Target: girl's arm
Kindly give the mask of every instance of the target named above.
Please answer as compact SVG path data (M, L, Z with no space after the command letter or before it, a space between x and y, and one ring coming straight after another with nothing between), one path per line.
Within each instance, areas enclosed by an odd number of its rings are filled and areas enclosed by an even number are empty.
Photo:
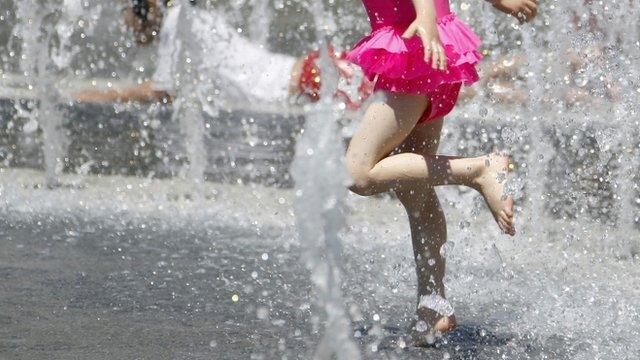
M429 20L433 20L435 22L436 18L434 0L412 0L416 14L416 18L421 18Z
M407 39L412 37L417 34L422 41L424 52L424 61L427 62L431 61L432 67L435 69L446 70L447 61L445 53L437 31L436 22L436 17L435 8L433 0L412 0L416 14L416 18L409 26L402 36Z
M521 23L530 21L536 16L537 12L538 0L486 0L489 2L497 9L505 13L513 16L517 18Z

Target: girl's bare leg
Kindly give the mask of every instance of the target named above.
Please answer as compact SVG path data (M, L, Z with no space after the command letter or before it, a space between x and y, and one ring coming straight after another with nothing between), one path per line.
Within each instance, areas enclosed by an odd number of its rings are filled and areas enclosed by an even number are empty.
M374 103L368 107L360 124L349 145L346 156L346 164L354 181L351 190L361 195L371 195L399 188L422 187L444 185L463 185L471 187L482 193L495 219L502 231L514 236L513 217L513 199L503 197L504 181L508 166L508 157L496 154L492 154L473 158L465 158L404 152L398 154L388 155L402 143L412 131L428 104L428 99L419 95L391 93L385 103Z
M456 324L455 316L451 314L441 314L437 311L426 306L420 306L421 298L437 295L445 299L445 290L443 280L445 272L445 260L440 253L440 249L446 241L447 235L446 220L434 188L429 186L413 186L400 188L395 191L406 210L409 218L418 284L418 305L417 312L419 321L423 321L428 328L423 331L417 331L420 327L414 324L412 331L412 342L416 345L422 345L429 342L431 336L436 332L442 333L452 330ZM433 155L437 152L443 120L440 118L423 125L417 126L407 139L399 148L398 152L410 152L427 155Z

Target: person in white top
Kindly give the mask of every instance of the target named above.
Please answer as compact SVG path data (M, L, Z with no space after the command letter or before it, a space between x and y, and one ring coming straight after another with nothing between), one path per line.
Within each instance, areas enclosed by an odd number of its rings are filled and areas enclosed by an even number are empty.
M232 100L248 100L270 102L285 101L289 94L290 81L281 74L293 73L297 59L291 56L273 53L251 42L233 30L219 13L185 5L173 5L162 0L133 0L123 7L122 11L126 25L133 30L137 43L141 45L149 44L158 38L159 42L156 70L151 79L139 85L130 88L99 91L85 90L74 95L77 101L151 101L167 99L175 95L180 85L180 75L185 61L194 62L190 65L196 69L202 84L217 95ZM187 22L189 27L187 36L177 36ZM262 59L250 63L248 59Z
M177 4L164 0L128 0L122 10L125 23L133 32L138 45L147 45L158 39L159 43L156 69L150 80L129 88L107 90L85 90L74 94L75 100L91 102L169 101L177 95L179 88L189 81L180 78L190 73L197 83L190 91L199 91L204 98L221 98L225 100L273 103L283 103L292 98L316 101L319 95L319 70L314 62L317 58L317 52L313 52L302 58L272 52L242 36L228 24L223 15L212 9L204 9L194 6ZM357 70L338 55L332 53L343 84L337 95L342 95L347 105L353 108L370 93L369 85Z

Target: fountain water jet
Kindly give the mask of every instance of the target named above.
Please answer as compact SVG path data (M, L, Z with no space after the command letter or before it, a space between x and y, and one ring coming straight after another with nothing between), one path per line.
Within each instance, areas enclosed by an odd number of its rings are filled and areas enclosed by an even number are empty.
M292 167L292 174L295 181L296 199L294 204L298 234L304 252L302 258L311 272L312 279L319 296L318 305L324 309L326 316L326 323L323 336L315 351L314 359L356 360L360 358L360 352L351 339L351 327L341 291L341 262L340 258L341 246L338 233L344 224L344 199L346 195L346 187L350 180L342 161L344 150L338 121L343 112L333 99L338 81L337 74L329 58L326 38L333 30L328 17L321 2L314 2L311 6L315 21L316 35L320 49L320 66L322 77L321 100L308 108L304 130L296 146L296 153Z
M42 3L34 0L17 1L16 17L21 21L14 29L14 36L22 38L22 55L20 63L27 87L33 94L29 114L30 120L37 123L42 130L42 146L46 175L46 183L48 187L54 187L59 185L59 176L63 169L67 145L67 141L63 128L64 116L60 109L60 105L65 99L57 87L57 75L54 71L63 71L69 66L73 53L70 38L73 32L73 24L77 16L81 15L82 7L76 0L69 0L65 1L62 8L57 8L55 3L48 2ZM56 14L59 18L55 27L52 23ZM16 102L16 106L21 106L20 102Z
M204 44L193 41L198 37L193 27L198 9L190 5L190 0L181 0L180 19L177 23L177 32L175 48L179 51L179 60L177 65L179 88L174 104L172 119L179 123L180 131L184 137L184 142L188 163L184 171L184 177L195 186L195 196L199 197L203 195L203 186L205 169L207 164L207 153L205 145L205 123L203 115L204 111L216 113L215 102L213 111L210 105L205 106L208 83L211 79L203 79L199 67L199 61L205 61L194 57L203 56L207 53L203 49Z

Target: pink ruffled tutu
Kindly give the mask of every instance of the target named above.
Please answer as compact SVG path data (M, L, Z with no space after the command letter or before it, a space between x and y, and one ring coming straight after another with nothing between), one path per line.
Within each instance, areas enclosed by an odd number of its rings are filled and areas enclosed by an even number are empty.
M417 35L407 40L401 36L415 17L415 13L411 0L363 0L368 13L372 28L372 33L358 42L347 55L347 59L360 66L368 78L375 83L375 89L404 93L420 94L430 97L431 105L419 122L432 120L443 116L450 112L456 103L461 84L469 85L480 79L475 66L483 56L477 51L481 41L476 34L449 9L448 0L435 0L437 21L437 29L447 57L447 71L433 69L430 62L424 62L424 51L421 40Z

